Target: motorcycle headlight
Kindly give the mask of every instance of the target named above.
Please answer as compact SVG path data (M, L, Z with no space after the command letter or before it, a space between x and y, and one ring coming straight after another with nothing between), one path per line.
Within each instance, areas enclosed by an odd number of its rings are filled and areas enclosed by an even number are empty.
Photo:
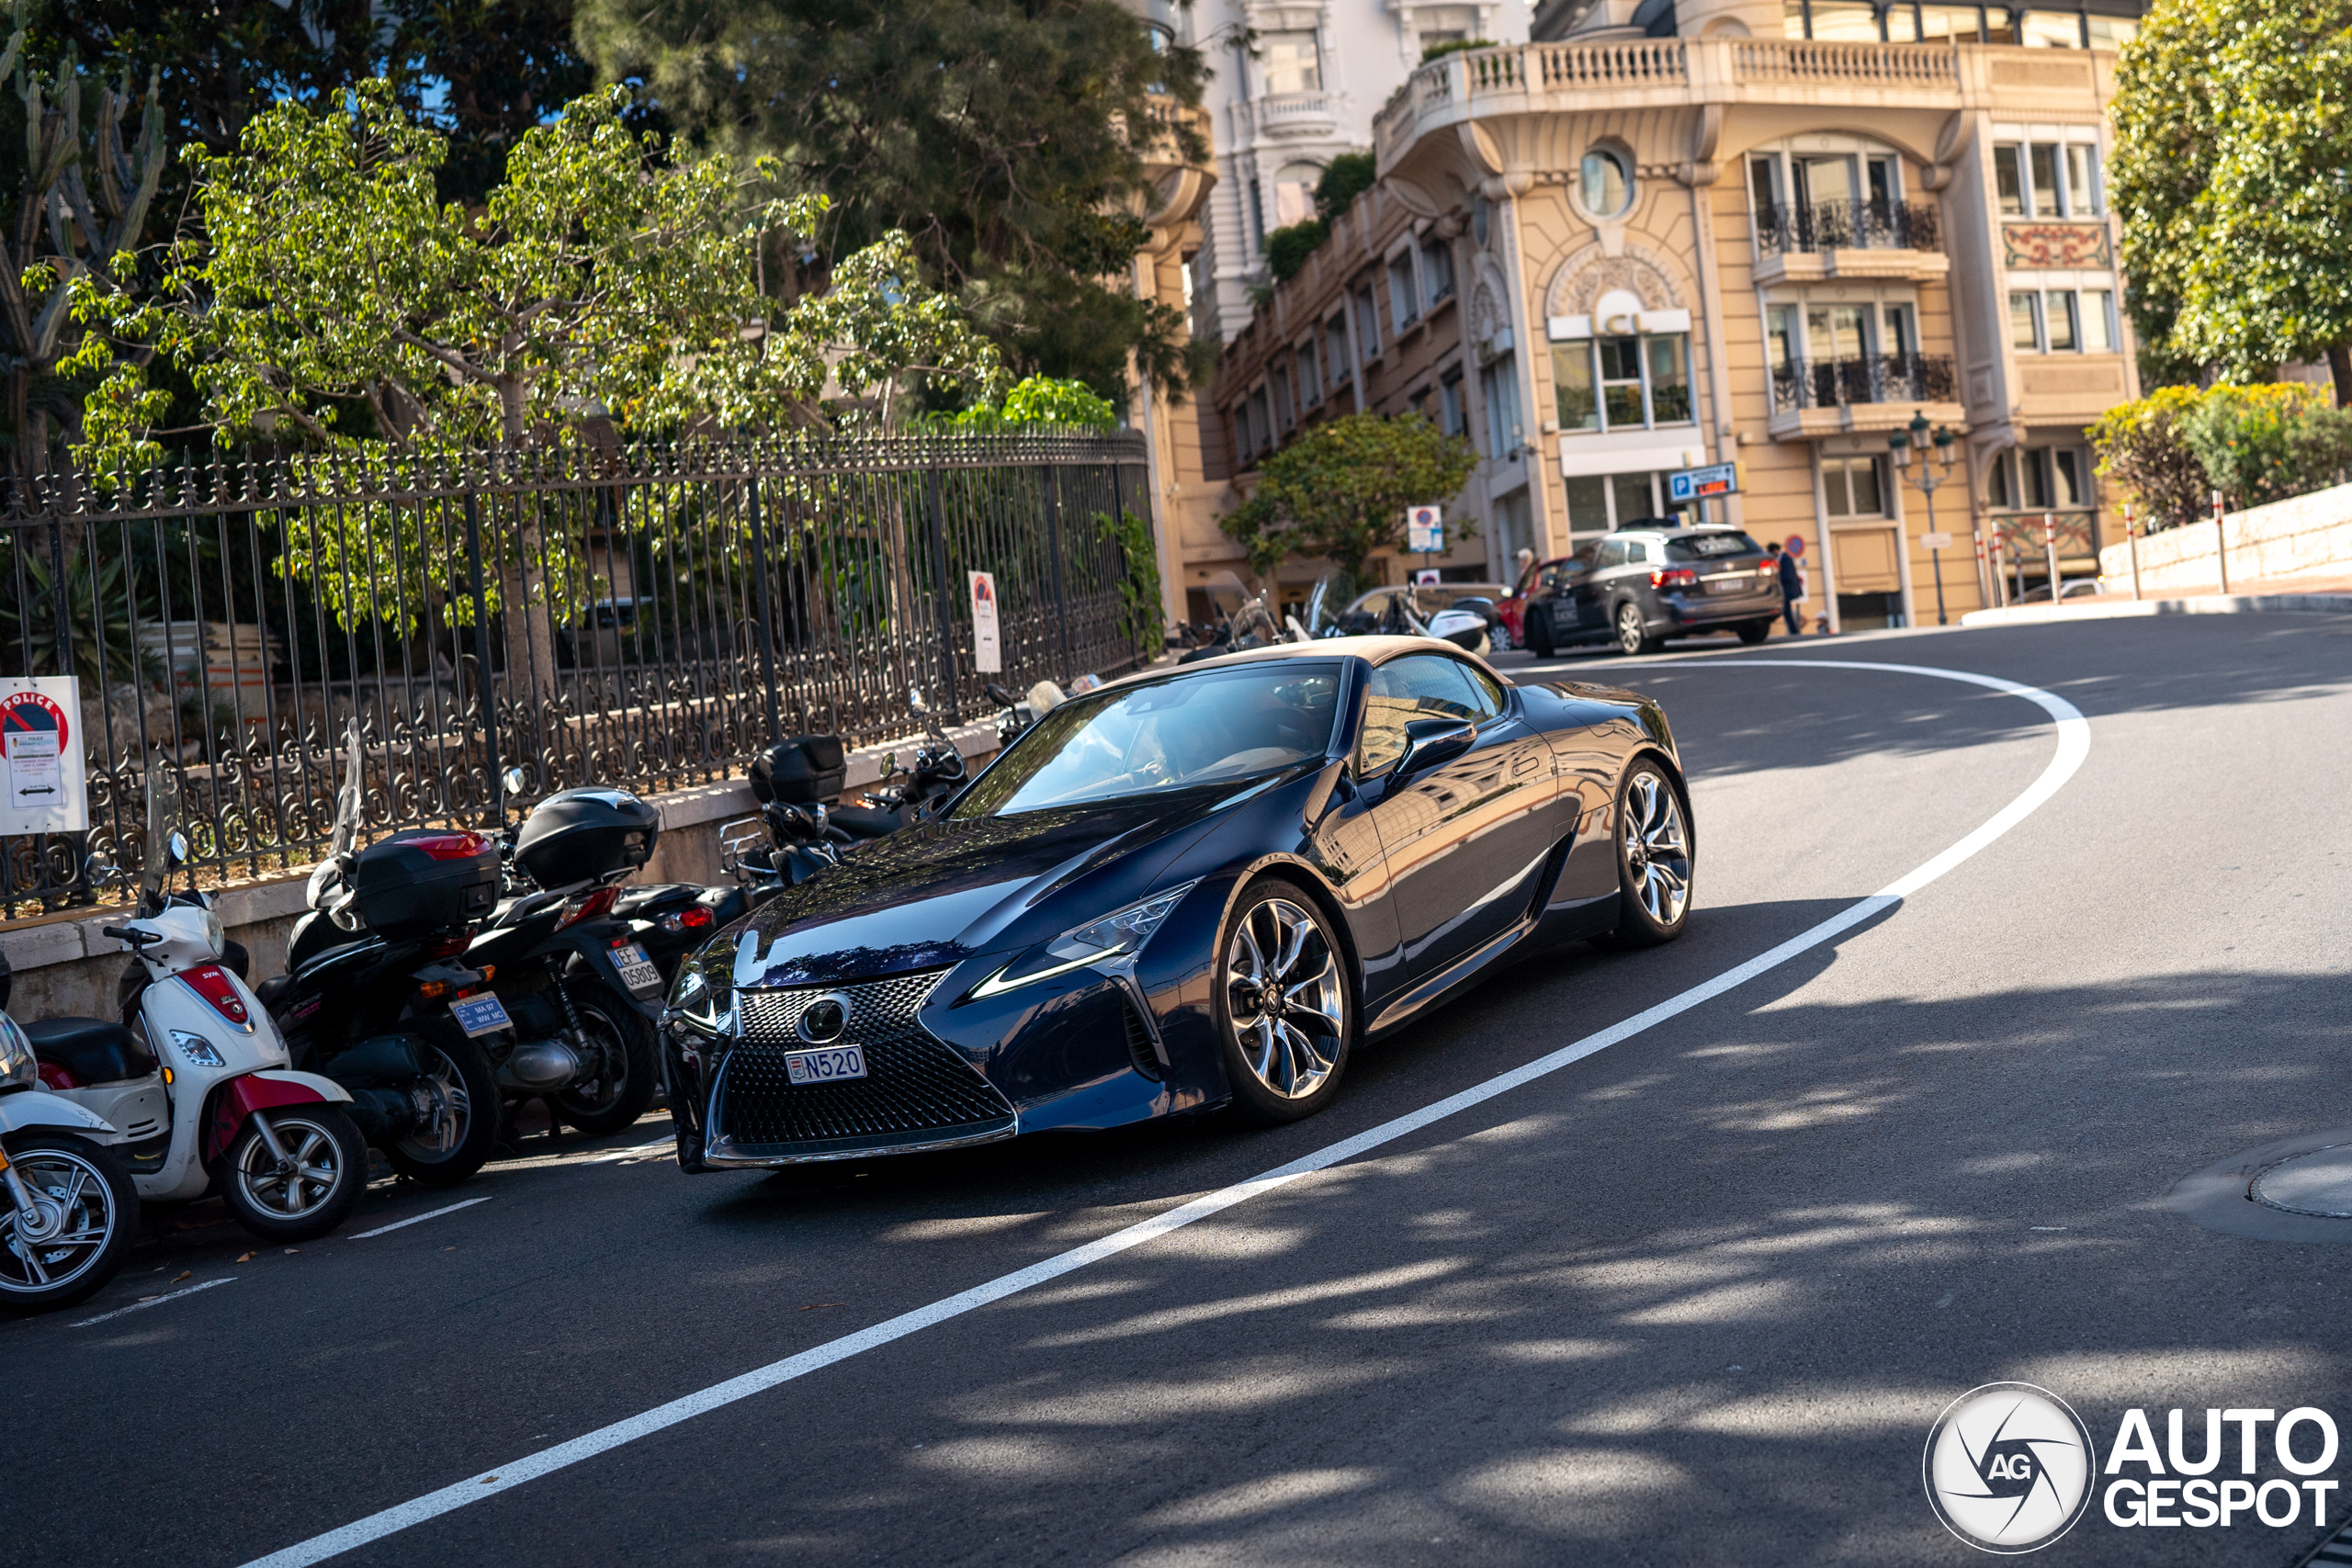
M1130 957L1138 953L1180 902L1198 884L1196 879L1125 907L1063 933L1042 947L1041 961L1033 959L1017 969L1010 965L975 988L975 997L991 996L1091 965Z
M0 1088L11 1088L33 1082L37 1077L38 1069L35 1055L29 1040L15 1021L4 1012L0 1012Z

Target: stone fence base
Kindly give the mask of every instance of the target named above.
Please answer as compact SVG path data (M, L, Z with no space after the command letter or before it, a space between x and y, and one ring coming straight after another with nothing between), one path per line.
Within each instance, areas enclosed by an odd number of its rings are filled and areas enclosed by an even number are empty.
M2259 581L2269 584L2301 577L2314 579L2352 577L2352 483L2224 515L2231 584ZM2137 542L2140 583L2147 594L2221 587L2215 524L2210 520L2145 536ZM2132 579L2132 546L2118 542L2100 550L2101 571L2109 592L2130 591Z

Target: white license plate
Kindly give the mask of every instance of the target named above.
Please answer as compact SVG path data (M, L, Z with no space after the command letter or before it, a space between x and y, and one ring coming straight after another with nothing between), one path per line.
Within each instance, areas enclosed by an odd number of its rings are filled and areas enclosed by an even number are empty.
M1755 585L1755 580L1743 576L1739 577L1719 577L1707 580L1707 592L1716 594L1740 592L1752 589Z
M862 1049L854 1045L794 1052L786 1055L785 1061L789 1080L794 1085L812 1085L863 1077L868 1075Z
M469 1038L512 1028L511 1019L494 993L458 998L450 1004L450 1010L465 1034Z
M625 985L634 993L655 993L661 990L662 982L660 971L650 961L641 944L632 942L616 943L611 950L611 956Z

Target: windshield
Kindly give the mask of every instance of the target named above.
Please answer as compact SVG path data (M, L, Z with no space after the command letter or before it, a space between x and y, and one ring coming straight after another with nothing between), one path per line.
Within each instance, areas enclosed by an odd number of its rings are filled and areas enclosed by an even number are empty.
M1340 667L1284 662L1198 672L1071 701L1054 710L979 779L951 813L960 819L1114 800L1259 776L1326 754L1332 736L1340 680Z
M1744 532L1727 531L1717 533L1698 534L1667 540L1667 551L1669 560L1692 561L1743 555L1762 554L1761 547Z

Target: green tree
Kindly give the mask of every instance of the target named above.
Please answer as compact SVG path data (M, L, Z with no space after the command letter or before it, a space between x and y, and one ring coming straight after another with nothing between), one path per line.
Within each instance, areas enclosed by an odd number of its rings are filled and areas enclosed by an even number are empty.
M1196 106L1204 68L1191 49L1156 45L1154 34L1114 0L580 0L581 47L610 75L641 82L644 97L694 148L776 158L786 194L827 192L835 206L805 254L772 255L771 287L786 294L820 279L828 263L896 230L908 233L929 282L959 297L1017 367L1083 382L1114 402L1123 401L1131 364L1172 396L1191 383L1195 363L1178 311L1135 297L1130 268L1148 232L1136 213L1154 202L1148 145L1168 100ZM1176 123L1168 131L1189 159L1206 156L1196 134Z
M1392 417L1360 412L1317 425L1260 465L1257 486L1244 504L1219 520L1221 530L1246 547L1252 572L1267 577L1290 555L1329 558L1353 582L1361 580L1366 560L1375 553L1397 551L1405 541L1405 513L1411 505L1441 502L1458 491L1476 467L1476 453L1464 438L1447 434L1417 412Z
M2236 379L2265 379L2286 363L2325 357L2334 370L2338 403L2352 404L2352 0L2161 0L2123 54L2119 70L2109 196L2124 220L2123 258L2132 314L2158 374L2176 378L2205 366Z
M1103 432L1115 429L1119 422L1118 410L1082 383L1034 375L1007 390L1000 406L979 401L943 422L952 428L978 431L993 431L1041 425Z

